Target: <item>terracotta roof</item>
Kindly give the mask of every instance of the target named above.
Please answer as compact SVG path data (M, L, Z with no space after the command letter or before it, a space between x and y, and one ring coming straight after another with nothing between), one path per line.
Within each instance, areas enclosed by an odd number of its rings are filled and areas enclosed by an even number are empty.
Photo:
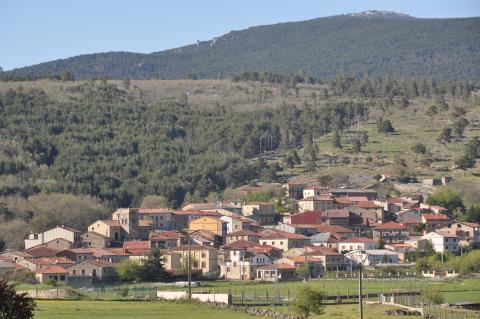
M291 225L292 224L320 224L322 221L322 212L320 211L306 211L304 212L295 214L290 216Z
M235 236L255 236L260 237L260 235L261 234L257 233L247 230L240 230L231 233L227 235L228 237Z
M281 263L277 264L272 264L263 266L258 268L259 269L269 270L284 269L295 269L295 266L285 263Z
M198 250L196 251L203 250L216 250L215 248L202 245L179 245L181 246L174 247L169 250L174 251L187 251L189 248L190 246L190 250Z
M310 256L297 256L293 257L289 257L287 258L295 262L321 262L321 260L317 258Z
M42 246L35 246L24 251L29 255L35 257L49 257L56 256L56 254L60 251L48 247Z
M405 220L401 222L401 224L406 225L411 225L411 224L415 225L422 224L422 222L418 220L411 218L406 220Z
M349 217L350 214L348 210L344 209L329 209L324 212L324 216L330 218L344 218Z
M250 241L244 240L238 240L233 242L232 242L221 247L224 250L246 250L260 245L258 244Z
M38 270L34 273L41 274L68 274L68 271L63 267L57 265L53 265L45 269Z
M439 235L443 237L448 237L450 238L455 237L459 237L456 235L452 234L448 232L442 231L435 231L434 233Z
M151 220L144 219L140 219L139 221L138 219L138 225L141 227L149 227L153 225L151 224L153 224Z
M42 257L40 258L28 258L27 260L34 264L39 265L46 265L65 264L72 264L75 262L65 257Z
M378 209L382 208L381 206L377 205L374 203L370 201L367 201L363 202L358 202L354 205L360 208L367 208Z
M320 232L340 233L353 233L353 231L349 229L339 225L334 225L322 224L317 226L317 231Z
M149 250L150 248L150 242L146 240L144 241L125 241L123 244L123 248L126 250L134 249L136 250L140 249Z
M120 226L120 221L118 220L99 220L97 221L91 224L93 224L101 222L109 226Z
M376 229L380 230L387 229L385 230L394 229L405 229L405 226L402 225L398 223L391 221L384 224L379 224L374 227Z
M423 215L422 213L422 218L426 220L449 220L450 218L446 215L442 214L424 213Z
M174 231L162 231L160 232L153 232L149 234L149 238L150 240L165 239L177 239L186 237L182 234Z
M261 240L270 239L280 239L284 238L291 239L306 239L308 240L309 238L303 235L299 234L292 233L281 231L278 232L264 235L261 236Z
M323 246L307 246L303 248L304 252L305 255L310 256L341 256L341 254L337 252L333 251L333 250Z
M341 240L340 239L340 243L376 243L376 241L372 239L364 237L355 237L353 238L348 238Z

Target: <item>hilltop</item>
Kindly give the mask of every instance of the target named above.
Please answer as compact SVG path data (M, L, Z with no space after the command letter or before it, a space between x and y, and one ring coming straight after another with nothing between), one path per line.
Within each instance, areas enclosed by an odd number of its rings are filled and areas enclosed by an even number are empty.
M244 30L230 32L210 40L164 51L145 54L126 52L111 52L82 55L21 68L7 72L6 76L38 76L65 71L72 72L77 79L109 77L115 79L149 79L160 78L171 79L190 78L207 79L228 77L232 72L265 70L288 75L303 70L311 76L322 79L331 79L340 72L347 74L361 73L376 76L389 75L395 78L430 77L438 79L477 79L480 74L480 18L432 19L419 19L403 14L373 10L359 13L314 19L310 20L252 27Z

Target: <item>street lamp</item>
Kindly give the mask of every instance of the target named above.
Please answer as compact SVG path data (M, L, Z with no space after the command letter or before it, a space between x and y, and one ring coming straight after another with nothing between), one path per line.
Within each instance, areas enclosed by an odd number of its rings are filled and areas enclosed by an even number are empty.
M358 292L359 298L359 313L360 319L363 319L363 290L362 283L363 269L364 263L368 260L369 254L364 250L358 250L354 252L349 254L350 258L354 260L357 264L359 267L359 279L358 284L359 294Z

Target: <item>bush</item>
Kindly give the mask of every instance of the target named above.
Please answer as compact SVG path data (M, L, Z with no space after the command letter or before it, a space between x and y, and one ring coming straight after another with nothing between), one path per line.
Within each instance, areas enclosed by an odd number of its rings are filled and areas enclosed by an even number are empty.
M444 296L443 295L440 291L436 290L431 290L425 293L425 299L430 302L434 304L442 304L445 300Z

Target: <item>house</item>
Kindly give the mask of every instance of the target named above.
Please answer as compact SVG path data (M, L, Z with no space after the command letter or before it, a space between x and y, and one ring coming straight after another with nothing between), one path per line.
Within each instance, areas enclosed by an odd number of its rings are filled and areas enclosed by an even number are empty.
M268 245L261 245L253 242L242 240L237 240L239 241L234 241L221 247L222 251L239 250L247 250L255 254L260 253L267 255L271 260L280 258L282 255L282 250L272 246Z
M275 230L276 231L266 233L262 233L262 235L259 241L260 245L270 245L277 248L285 251L292 248L304 247L304 246L309 244L310 240L309 238L303 235L299 234L295 234L283 231Z
M350 213L348 210L344 209L328 209L323 212L323 216L322 216L324 224L333 225L347 226L349 225Z
M150 247L155 247L163 249L168 249L174 247L179 246L185 243L185 236L180 233L172 231L159 231L157 232L153 232L149 234Z
M352 230L348 228L338 225L321 224L317 226L317 232L320 233L328 232L330 233L339 239L344 238L356 237L356 233Z
M425 230L427 234L440 225L445 223L445 222L450 220L450 219L447 215L443 214L431 213L425 213L421 215L423 225L424 223L425 225Z
M219 272L218 261L218 250L214 248L200 245L183 245L170 249L170 252L174 252L181 253L181 260L182 264L185 260L188 260L188 254L190 250L191 258L195 261L193 264L193 270L202 270L202 276L205 277L215 278Z
M58 250L43 246L44 245L38 245L40 246L35 246L24 251L28 256L33 258L48 257L56 257L59 252Z
M291 181L289 182L284 184L283 186L284 192L286 197L294 199L299 199L303 198L303 192L304 188L308 185L304 182L298 181Z
M88 226L88 232L93 232L99 234L116 242L123 241L129 238L129 234L125 230L120 223L120 220L98 220Z
M150 241L146 240L140 240L136 241L125 241L123 244L123 251L127 254L129 255L129 259L142 260L146 256L147 256L151 249L151 245Z
M199 210L204 211L208 211L220 213L220 214L230 216L240 215L242 212L242 207L241 202L231 201L233 202L223 202L201 203L190 203L185 205L182 210L186 211L190 210L197 211Z
M460 241L459 237L453 234L446 232L437 231L428 233L421 238L423 239L431 241L436 252L443 253L447 251L453 253L458 253L460 250Z
M275 220L275 216L274 205L269 203L259 202L253 202L251 203L247 203L242 206L242 215L248 217L256 221L261 225L270 225L274 224Z
M233 232L227 235L227 244L238 240L243 240L252 242L257 243L259 242L260 234L246 230L238 230L240 231Z
M139 209L131 208L118 208L112 215L112 220L117 221L123 230L124 237L131 239L147 239L148 234L150 230L148 226L142 225L143 230L139 225ZM102 232L96 231L98 233L103 234ZM94 229L90 231L95 231Z
M355 250L345 254L346 258L352 261L353 264L359 264L363 262L363 266L375 266L385 264L400 264L400 259L397 253L386 249L376 249L374 250Z
M275 263L280 263L289 264L293 266L297 269L302 265L307 264L309 269L309 278L317 278L323 275L324 271L322 260L318 258L310 256L294 256L292 257L282 258L275 261Z
M392 221L382 224L376 225L373 229L373 239L377 242L381 237L387 243L401 243L408 239L409 235L407 228L401 224Z
M224 260L220 265L220 276L229 280L250 280L255 278L257 268L262 266L271 264L271 259L266 254L249 251L248 248L242 249L228 249L226 258Z
M64 257L42 257L38 258L26 258L18 263L26 269L30 271L35 271L47 268L51 266L56 265L61 266L65 268L73 264L73 261Z
M326 192L332 196L339 197L343 196L350 197L365 197L369 200L375 200L377 197L377 193L375 190L367 189L345 189L342 188L338 189L332 189Z
M111 247L120 246L122 242L120 241L116 241L106 236L93 231L87 231L81 235L81 247L88 248L104 248Z
M25 249L29 249L29 248L53 241L59 239L70 242L72 247L79 247L80 237L81 232L74 228L61 225L47 231L39 233L30 233L27 239L25 239Z
M305 187L303 190L303 198L307 198L316 196L320 196L327 191L328 188L317 186L308 186L310 187Z
M252 224L256 223L256 222L250 219L240 216L236 216L233 215L229 216L221 216L220 219L226 222L227 222L227 233L230 233L242 230L251 230L252 228Z
M197 230L195 231L189 232L188 237L189 238L185 240L187 244L188 243L201 245L213 247L217 248L224 243L224 238L221 237L210 231L204 230Z
M384 249L387 249L397 253L399 257L400 262L410 262L413 260L409 260L409 254L411 254L415 255L418 249L414 247L406 242L405 243L401 243L385 244Z
M339 208L336 203L333 197L331 196L326 195L324 196L317 196L307 197L302 199L298 201L299 212L312 211L324 211L328 209L332 209Z
M73 249L69 249L62 251L57 254L60 257L65 257L73 261L77 262L85 260L91 260L95 257L92 255L94 255L93 251L89 248L75 248Z
M373 250L378 248L377 242L372 239L363 237L357 237L353 238L349 238L340 240L338 244L338 251L341 252L356 250Z
M68 275L68 271L63 267L55 265L44 269L42 269L35 271L35 276L39 283L44 283L48 281L54 281L60 283L65 283L67 280Z
M289 250L284 253L284 257L293 257L304 256L302 257L308 256L316 258L320 260L323 267L323 271L344 271L348 270L350 265L347 261L343 255L328 248L321 246L306 246L302 248L294 248Z
M324 232L322 233L318 233L310 238L310 244L314 246L322 246L328 248L332 250L337 250L338 246L339 240L337 236L329 232Z
M71 283L76 281L77 277L91 277L92 282L111 282L116 276L115 269L114 269L115 265L107 261L101 260L98 261L94 260L85 260L70 266L67 268L69 275L69 282Z
M278 264L272 264L259 267L256 272L256 276L255 280L264 281L291 281L296 280L297 276L296 271L294 266L290 264L282 264L276 263Z
M380 221L384 221L386 216L385 212L382 206L376 204L372 201L360 201L351 206L358 209L358 211L356 212L359 216L368 218L368 219Z
M301 234L307 236L311 236L316 234L317 232L317 224L291 224L283 223L279 222L275 227L275 229L276 229L287 232Z
M480 246L480 224L477 223L463 222L455 220L451 220L444 223L436 227L433 231L446 232L458 236L462 245L468 245L470 244L476 247Z
M190 231L203 230L209 231L223 238L225 238L227 234L227 222L224 221L218 218L205 216L206 217L201 217L197 219L190 221L189 226L188 226Z
M295 225L296 224L321 224L323 220L322 212L320 211L306 211L284 217L284 223L289 224Z

